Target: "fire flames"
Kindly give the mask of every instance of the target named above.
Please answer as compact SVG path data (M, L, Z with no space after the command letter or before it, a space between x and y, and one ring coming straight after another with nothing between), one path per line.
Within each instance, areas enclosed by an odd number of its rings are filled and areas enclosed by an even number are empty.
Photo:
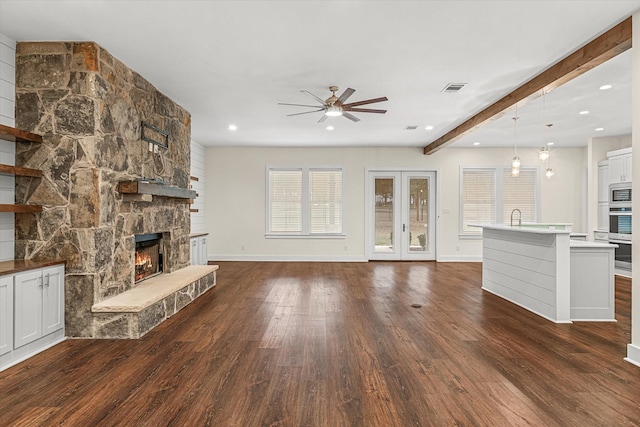
M135 256L135 280L138 281L154 273L154 267L152 258L149 254L142 252L137 252Z

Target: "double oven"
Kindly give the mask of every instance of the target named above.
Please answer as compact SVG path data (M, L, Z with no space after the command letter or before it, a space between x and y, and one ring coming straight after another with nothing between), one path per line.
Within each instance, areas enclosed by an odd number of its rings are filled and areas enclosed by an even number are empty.
M632 193L631 182L626 183L621 183L611 184L609 188L609 242L618 246L615 250L615 267L622 269L631 270L632 238Z

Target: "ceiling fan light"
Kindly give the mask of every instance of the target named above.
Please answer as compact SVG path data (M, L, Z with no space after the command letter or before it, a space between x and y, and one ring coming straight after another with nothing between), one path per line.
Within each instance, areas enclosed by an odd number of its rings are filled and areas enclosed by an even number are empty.
M338 107L333 105L328 107L325 113L326 116L330 117L334 117L341 116L343 113L341 109Z

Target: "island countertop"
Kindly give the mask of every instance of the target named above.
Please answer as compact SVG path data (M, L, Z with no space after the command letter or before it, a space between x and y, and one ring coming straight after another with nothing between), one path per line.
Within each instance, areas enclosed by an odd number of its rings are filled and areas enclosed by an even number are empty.
M535 224L524 224L520 226L514 226L499 224L470 224L468 226L486 229L512 231L540 234L571 234L571 229L558 229L540 228L545 226L549 227L556 226L563 226L567 224L545 224L537 223Z

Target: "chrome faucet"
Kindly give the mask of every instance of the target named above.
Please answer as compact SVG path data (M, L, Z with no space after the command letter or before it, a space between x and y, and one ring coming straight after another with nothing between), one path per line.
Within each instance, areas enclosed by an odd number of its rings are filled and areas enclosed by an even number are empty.
M520 210L516 208L512 210L510 220L510 226L513 227L514 213L517 211L519 213L518 220L518 226L521 226L521 216L522 214Z

